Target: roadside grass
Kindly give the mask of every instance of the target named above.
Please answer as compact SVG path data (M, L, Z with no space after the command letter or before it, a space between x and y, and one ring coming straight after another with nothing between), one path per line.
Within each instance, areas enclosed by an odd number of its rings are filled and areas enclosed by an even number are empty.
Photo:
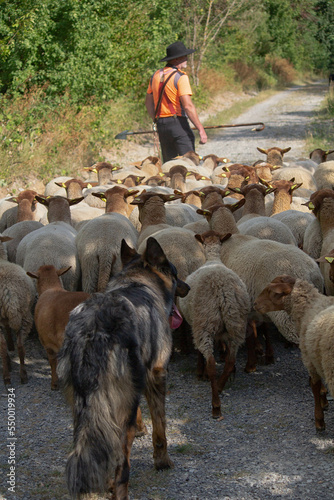
M314 120L310 124L308 128L306 142L308 150L312 151L317 148L320 148L324 150L334 149L334 119L333 121L334 113L334 90L331 90L328 94L322 105L318 111Z

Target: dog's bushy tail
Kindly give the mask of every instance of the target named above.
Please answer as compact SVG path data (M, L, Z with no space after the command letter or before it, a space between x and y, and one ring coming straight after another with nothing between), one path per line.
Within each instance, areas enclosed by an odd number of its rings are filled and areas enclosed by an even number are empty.
M116 466L123 464L124 456L122 447L124 430L129 423L134 425L141 391L137 386L132 368L139 369L132 362L132 358L137 358L135 350L130 346L126 349L119 344L105 345L102 333L95 333L94 339L81 336L77 330L72 337L65 337L65 341L60 353L57 371L62 384L69 397L73 410L74 433L73 438L73 449L68 458L66 469L66 475L69 492L74 498L89 493L105 492L109 483L114 477Z

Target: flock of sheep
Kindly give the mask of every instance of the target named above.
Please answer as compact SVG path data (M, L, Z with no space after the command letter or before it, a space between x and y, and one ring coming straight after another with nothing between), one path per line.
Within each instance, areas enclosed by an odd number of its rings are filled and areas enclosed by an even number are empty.
M0 338L4 382L10 384L10 351L14 350L15 337L19 356L21 382L27 382L24 341L34 325L50 362L52 389L58 389L57 357L71 310L95 292L104 292L110 278L121 270L120 249L122 240L141 254L149 236L154 236L177 269L179 277L191 286L190 293L176 303L185 321L180 328L190 328L194 345L198 351L197 375L209 377L212 393L212 417L219 418L222 414L219 394L235 371L235 363L239 347L246 342L248 355L245 371L256 371L257 357L262 348L257 335L261 330L265 339L265 357L267 364L274 361L268 326L272 323L289 342L299 344L303 361L308 371L315 402L315 423L318 430L325 429L323 410L327 405L326 392L334 392L334 151L314 150L309 158L295 159L286 156L290 149L273 147L267 150L257 149L264 156L252 165L236 164L225 158L209 155L203 158L192 152L163 164L155 156L121 169L103 161L85 170L85 179L62 177L48 183L43 194L28 189L0 200ZM222 374L216 374L216 345L225 362Z

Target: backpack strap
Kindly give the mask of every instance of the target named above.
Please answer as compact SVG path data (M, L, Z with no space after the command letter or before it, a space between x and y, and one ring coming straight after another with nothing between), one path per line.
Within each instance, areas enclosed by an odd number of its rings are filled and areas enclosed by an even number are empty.
M169 74L165 81L163 79L163 73L161 77L160 76L159 92L159 96L157 104L155 110L155 117L154 122L156 122L159 116L158 116L160 111L161 103L162 100L165 87L168 82L173 75L179 71L176 69ZM174 114L174 109L173 112Z

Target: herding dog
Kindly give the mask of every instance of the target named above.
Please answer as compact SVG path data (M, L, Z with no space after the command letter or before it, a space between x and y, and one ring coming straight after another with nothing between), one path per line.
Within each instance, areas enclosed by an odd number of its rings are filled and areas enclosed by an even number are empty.
M145 393L152 419L153 431L154 463L157 470L174 466L168 455L165 428L165 400L167 367L172 347L170 325L174 293L184 297L189 291L188 285L178 279L175 266L168 261L158 242L150 236L145 251L141 257L122 240L121 255L124 270L111 279L105 292L96 294L72 311L65 333L65 340L59 355L58 375L72 403L74 423L73 449L69 456L66 467L67 484L71 495L77 499L83 494L113 490L113 499L128 499L128 485L130 466L130 451L135 434L136 420L141 394Z

